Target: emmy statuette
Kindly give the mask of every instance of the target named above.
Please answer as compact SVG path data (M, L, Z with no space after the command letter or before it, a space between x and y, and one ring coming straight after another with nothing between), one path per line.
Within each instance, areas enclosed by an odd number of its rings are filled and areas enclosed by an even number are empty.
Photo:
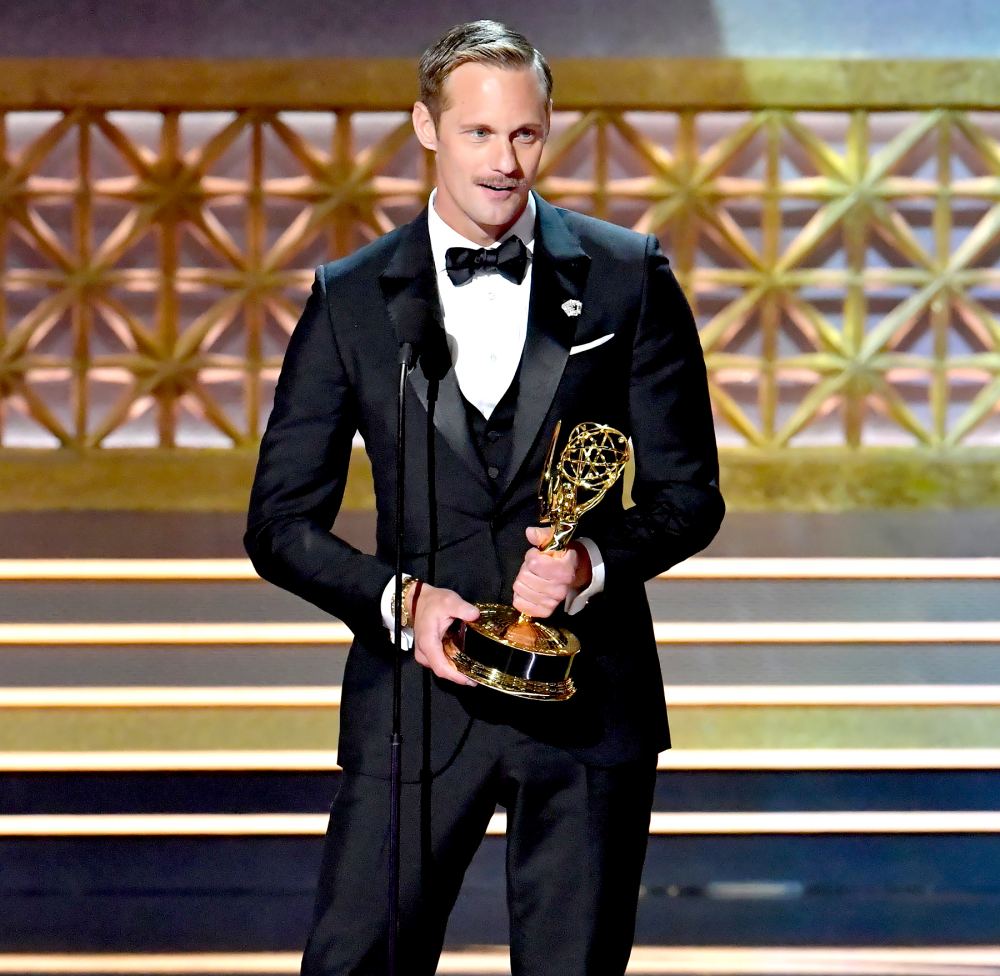
M508 605L479 602L480 618L459 628L452 659L457 669L477 682L504 693L535 700L556 701L569 699L577 689L568 674L581 643L570 631L531 618ZM555 456L561 423L554 430L540 484L541 524L552 525L552 535L541 551L558 552L566 549L583 514L596 505L621 475L630 455L626 436L614 428L594 423L582 423L573 428L557 460Z

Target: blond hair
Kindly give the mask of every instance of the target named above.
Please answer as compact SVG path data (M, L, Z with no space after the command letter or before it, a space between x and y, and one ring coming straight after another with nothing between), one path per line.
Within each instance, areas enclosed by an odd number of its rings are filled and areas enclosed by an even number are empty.
M536 73L547 104L551 98L553 80L551 70L543 55L521 34L496 21L481 20L454 26L424 52L419 63L420 102L425 103L436 125L447 104L443 89L444 83L453 70L465 63L478 63L513 69L532 68Z

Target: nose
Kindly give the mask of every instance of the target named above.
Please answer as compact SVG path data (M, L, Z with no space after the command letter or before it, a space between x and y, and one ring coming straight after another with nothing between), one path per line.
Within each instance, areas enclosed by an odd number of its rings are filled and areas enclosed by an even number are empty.
M514 175L518 169L519 165L513 144L509 140L497 138L491 163L494 170L505 175Z

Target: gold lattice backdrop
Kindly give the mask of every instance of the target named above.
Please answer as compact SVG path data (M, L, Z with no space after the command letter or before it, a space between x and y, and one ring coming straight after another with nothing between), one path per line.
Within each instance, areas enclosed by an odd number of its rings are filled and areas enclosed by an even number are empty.
M720 443L747 456L814 448L861 451L895 447L937 451L1000 447L1000 111L981 110L882 111L863 108L834 111L756 108L737 111L592 109L556 113L539 186L549 200L659 235L695 308L709 368ZM0 116L0 402L0 444L5 449L254 448L266 419L281 357L317 264L349 252L418 212L433 181L433 161L418 148L406 112L347 110L139 111L78 107L59 110L9 111Z

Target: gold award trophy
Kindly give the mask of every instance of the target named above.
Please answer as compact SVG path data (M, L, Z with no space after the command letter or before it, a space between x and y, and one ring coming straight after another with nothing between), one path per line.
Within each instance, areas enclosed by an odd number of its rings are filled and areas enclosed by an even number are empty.
M479 602L480 618L462 627L452 658L457 669L480 684L523 698L551 701L568 700L577 690L568 673L581 644L570 631L538 621L508 605ZM583 423L574 427L556 462L555 453L561 421L554 430L539 489L542 524L552 525L552 537L541 549L546 552L565 551L582 515L596 505L622 474L629 457L628 439L617 429L593 423Z

